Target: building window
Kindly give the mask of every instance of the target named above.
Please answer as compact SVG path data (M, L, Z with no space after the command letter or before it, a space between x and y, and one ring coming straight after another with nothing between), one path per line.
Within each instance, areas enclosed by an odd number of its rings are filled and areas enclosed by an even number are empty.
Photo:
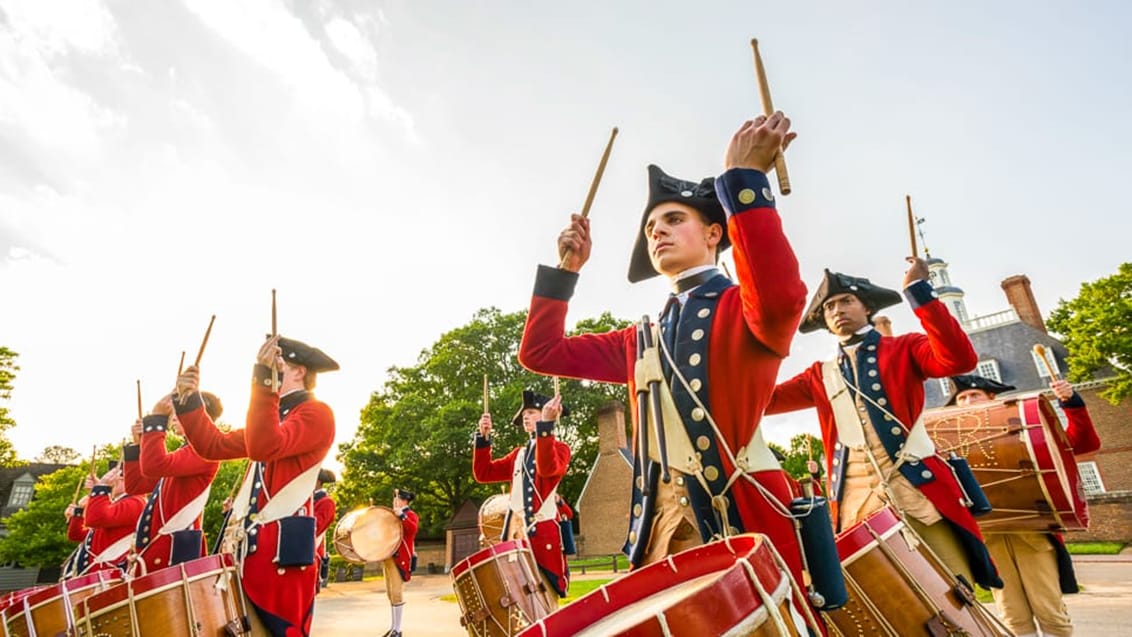
M1096 463L1091 461L1077 463L1082 486L1086 495L1093 495L1105 493L1105 489L1098 470Z
M1045 360L1048 365L1048 369L1052 369L1055 374L1060 374L1060 370L1052 349L1051 347L1045 347ZM1050 376L1046 365L1043 365L1037 353L1031 350L1032 359L1040 377L1047 380Z
M941 394L945 400L949 398L953 391L953 385L949 377L938 378L937 380Z
M34 492L34 483L20 483L18 482L13 484L8 506L15 507L23 507L30 501Z
M998 364L996 359L987 359L978 362L975 372L978 375L1001 383L1002 380Z
M965 306L961 300L957 300L953 302L953 313L957 320L962 323L968 322L969 318L966 311Z

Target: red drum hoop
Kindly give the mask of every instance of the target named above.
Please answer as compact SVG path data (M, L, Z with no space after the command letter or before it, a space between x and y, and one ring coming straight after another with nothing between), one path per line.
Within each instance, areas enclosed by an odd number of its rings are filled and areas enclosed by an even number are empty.
M797 606L800 593L786 568L766 537L758 534L743 534L687 550L632 572L572 602L568 608L550 615L521 633L522 637L547 637L565 635L580 637L688 635L706 636L717 635L797 636L806 634L806 623L792 608Z
M501 542L485 548L456 564L451 571L454 589L461 608L461 623L472 637L511 637L532 623L546 616L558 607L558 597L543 580L528 541L520 539Z
M13 637L25 637L33 635L48 635L69 634L75 630L75 610L85 599L119 583L123 578L118 570L102 570L67 579L53 586L30 589L29 593L3 610L3 621L7 635Z
M963 407L952 407L924 412L925 428L943 456L952 451L966 459L993 508L991 512L978 518L979 525L986 532L1050 532L1087 529L1089 519L1088 508L1074 455L1055 411L1045 396L1039 394L1004 399Z
M823 612L830 635L848 635L898 637L909 635L959 634L1004 636L1012 634L978 602L970 591L957 587L955 578L913 531L904 524L892 509L886 507L875 512L858 524L838 535L836 541L849 595L849 601L839 609ZM908 537L919 543L915 548L909 548Z

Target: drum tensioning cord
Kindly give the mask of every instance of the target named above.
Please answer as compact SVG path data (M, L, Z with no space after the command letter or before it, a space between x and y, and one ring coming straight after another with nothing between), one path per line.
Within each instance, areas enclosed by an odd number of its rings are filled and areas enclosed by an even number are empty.
M505 590L515 609L520 615L519 619L526 621L528 626L534 623L533 618L529 618L517 602L520 598L515 596L511 588L511 584L506 578L501 578ZM541 582L541 575L531 572L528 562L520 556L517 560L524 575L536 588L530 592L533 597L538 594L538 586ZM474 568L470 566L468 572L469 578L484 610L488 610L487 598L474 575ZM502 626L492 613L486 612L487 617L481 622L486 625L489 617L496 627L505 634L511 634L510 620L507 627ZM505 608L509 620L512 612L511 608ZM493 554L493 560L501 556Z

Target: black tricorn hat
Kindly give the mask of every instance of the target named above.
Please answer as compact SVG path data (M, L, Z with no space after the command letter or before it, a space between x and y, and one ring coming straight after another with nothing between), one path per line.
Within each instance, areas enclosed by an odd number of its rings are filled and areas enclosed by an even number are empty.
M215 395L209 392L201 391L200 393L206 412L211 420L215 421L223 414L223 405L219 398Z
M412 492L403 488L396 488L394 492L395 496L407 502L411 502L415 498L415 494Z
M327 469L323 468L319 471L317 480L319 483L326 484L336 483L336 476L334 472Z
M825 270L823 280L819 285L804 315L799 330L803 334L827 328L822 305L832 296L845 293L853 294L873 313L883 308L898 304L903 300L899 292L872 284L868 279Z
M513 418L512 424L516 426L522 426L522 414L525 409L534 409L541 410L552 397L543 395L530 390L523 390L523 402ZM561 416L565 417L569 415L570 411L569 407L563 403Z
M956 404L956 400L959 394L964 391L974 389L985 391L989 394L998 394L1016 390L1015 386L1004 384L991 379L976 375L961 375L951 377L951 382L954 388L946 406L952 406Z
M278 344L282 351L283 360L288 363L306 367L309 372L316 373L339 370L339 364L318 348L310 346L300 341L279 336Z
M635 243L632 251L628 275L629 281L634 283L648 279L659 274L652 265L648 252L648 241L644 234L644 229L650 212L661 203L678 202L691 206L702 213L710 223L718 223L722 226L723 232L718 249L722 250L730 246L730 240L727 233L727 217L715 191L715 177L708 177L697 183L682 180L668 175L656 165L648 165L649 197L639 225Z

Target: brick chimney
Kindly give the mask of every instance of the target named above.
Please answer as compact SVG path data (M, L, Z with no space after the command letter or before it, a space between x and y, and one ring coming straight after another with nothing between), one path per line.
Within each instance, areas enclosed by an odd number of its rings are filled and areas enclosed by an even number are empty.
M1032 293L1030 279L1025 275L1015 275L1002 280L1001 286L1005 293L1008 301L1015 311L1021 321L1047 334L1047 332L1041 312Z
M596 416L598 428L599 442L599 455L614 453L623 448L627 448L627 440L625 414L624 407L620 401L611 401L598 408Z

